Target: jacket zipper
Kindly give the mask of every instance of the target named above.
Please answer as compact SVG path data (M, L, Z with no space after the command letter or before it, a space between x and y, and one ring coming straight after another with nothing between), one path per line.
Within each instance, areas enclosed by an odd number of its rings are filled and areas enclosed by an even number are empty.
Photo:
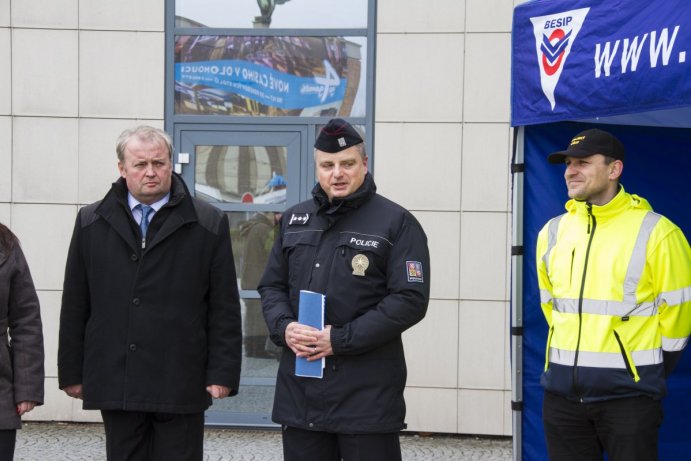
M586 251L578 303L578 317L579 321L578 334L573 367L573 381L572 386L580 401L583 401L582 397L578 388L578 361L580 349L580 343L582 332L582 315L585 284L590 249L593 239L596 226L596 220L592 213L592 203L587 203L588 217L588 222L587 233L590 234Z

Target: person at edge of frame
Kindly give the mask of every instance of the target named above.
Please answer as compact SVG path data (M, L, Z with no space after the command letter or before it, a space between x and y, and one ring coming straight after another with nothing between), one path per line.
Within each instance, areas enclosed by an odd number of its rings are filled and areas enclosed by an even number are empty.
M3 343L0 347L0 461L10 461L14 458L17 430L21 428L21 417L44 403L44 344L39 301L28 265L18 239L8 227L0 222L0 338Z
M626 192L620 182L625 162L625 147L611 133L598 129L590 129L577 134L566 149L549 155L548 162L565 165L564 177L569 198L565 213L550 220L539 233L536 254L541 306L549 328L545 370L540 380L544 389L543 420L549 458L555 461L601 461L605 452L610 461L649 461L658 459L658 434L663 418L662 398L666 393L666 379L678 361L691 333L691 250L681 230L668 219L654 212L645 198Z

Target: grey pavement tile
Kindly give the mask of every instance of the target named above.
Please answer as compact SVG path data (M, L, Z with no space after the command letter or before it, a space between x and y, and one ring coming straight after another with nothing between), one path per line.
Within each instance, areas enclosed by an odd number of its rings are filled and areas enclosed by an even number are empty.
M17 442L14 461L105 461L105 441L102 424L84 423L46 423L32 422L25 423L23 429L17 432ZM478 437L437 434L421 435L406 433L401 437L403 461L511 461L511 438ZM204 461L278 461L282 459L280 432L275 430L249 430L207 427L205 434Z

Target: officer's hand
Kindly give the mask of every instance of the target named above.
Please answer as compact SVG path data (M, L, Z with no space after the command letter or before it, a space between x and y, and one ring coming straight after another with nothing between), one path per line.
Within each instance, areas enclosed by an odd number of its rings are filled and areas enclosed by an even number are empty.
M317 342L313 345L307 360L310 361L318 360L324 357L328 356L333 355L333 351L330 338L331 325L327 325L323 330L317 332Z
M297 322L290 322L286 328L285 333L285 342L292 351L299 357L308 357L314 353L314 348L317 343L319 330L313 327L301 324Z

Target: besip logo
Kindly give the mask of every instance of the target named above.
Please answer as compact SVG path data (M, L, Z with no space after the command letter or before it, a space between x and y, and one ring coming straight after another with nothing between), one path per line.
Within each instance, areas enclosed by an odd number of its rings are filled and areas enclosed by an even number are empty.
M542 90L549 101L553 111L556 105L554 95L555 89L572 46L581 28L590 8L584 8L545 16L529 18L533 25L538 63L540 70Z

